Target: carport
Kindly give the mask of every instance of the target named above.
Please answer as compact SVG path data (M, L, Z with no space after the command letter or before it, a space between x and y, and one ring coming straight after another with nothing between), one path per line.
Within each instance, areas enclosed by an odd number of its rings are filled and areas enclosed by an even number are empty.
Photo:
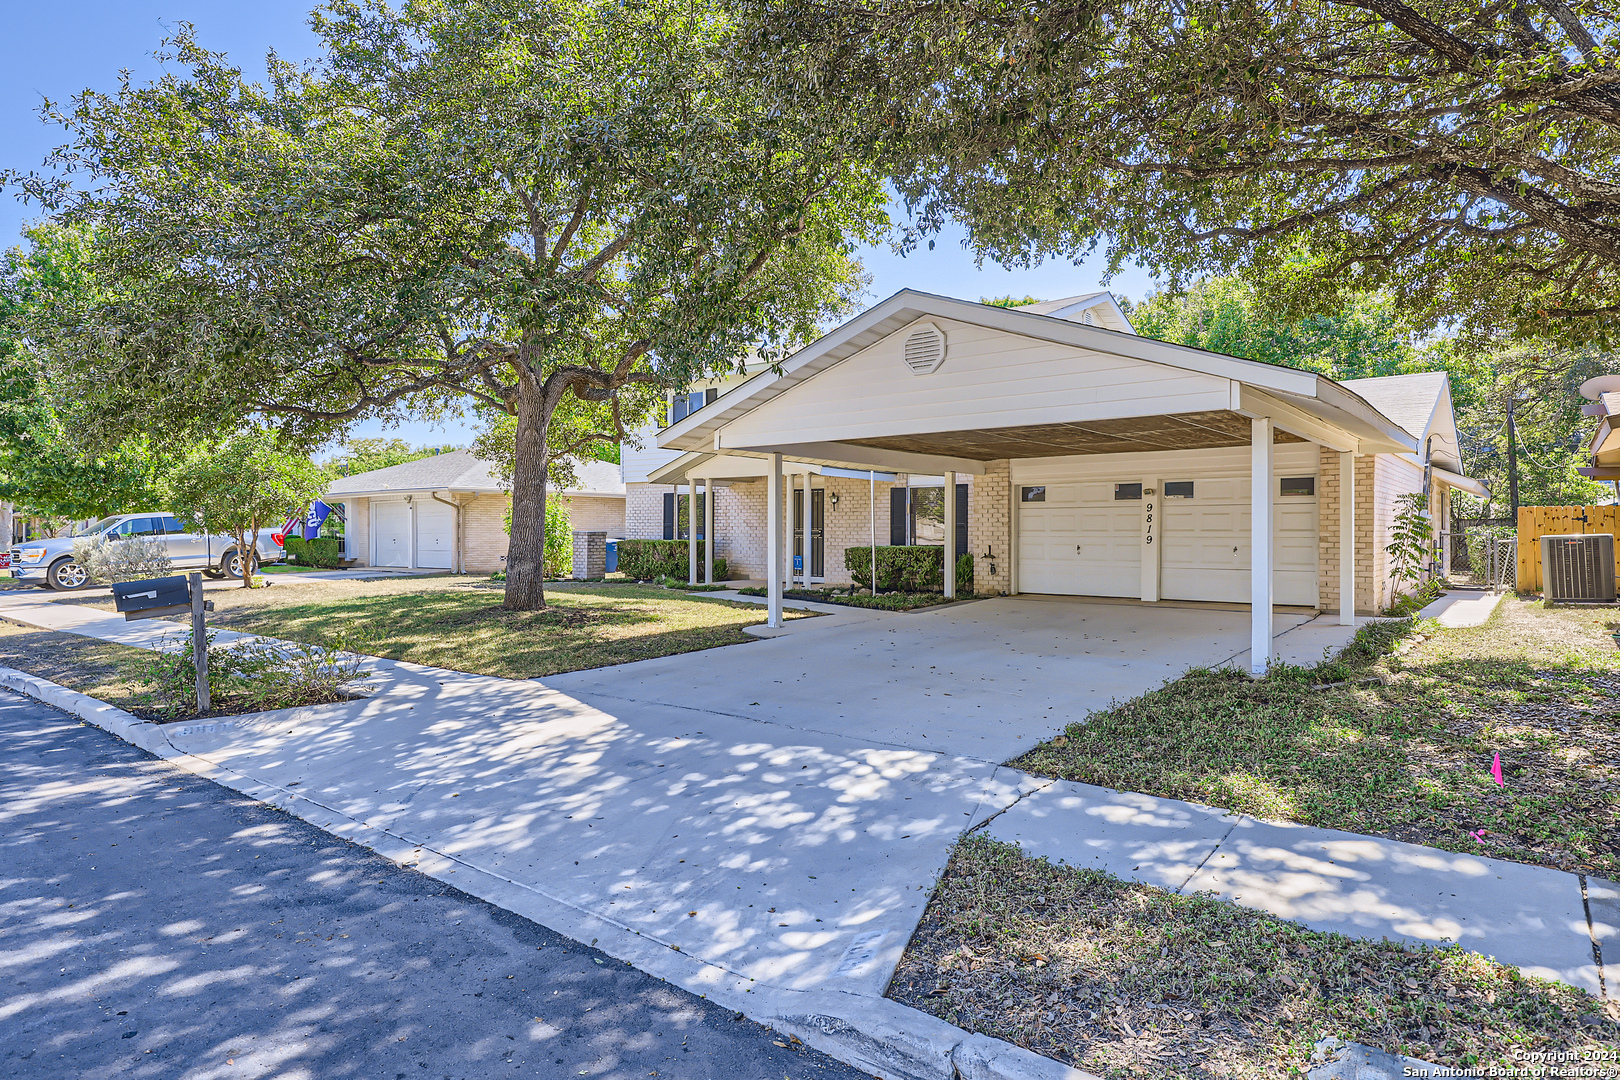
M1354 598L1359 558L1368 554L1356 520L1357 460L1402 454L1405 467L1422 476L1417 440L1349 388L1316 374L1159 342L1110 328L1111 297L1076 298L1061 317L902 291L790 358L779 373L764 372L660 433L659 446L687 452L685 476L700 477L708 461L754 459L766 478L765 523L772 625L780 624L780 591L791 570L785 551L786 465L942 476L949 491L961 475L973 477L969 530L976 559L1001 551L996 580L975 574L981 590L1123 597L1153 603L1168 599L1247 601L1251 608L1251 670L1262 673L1272 657L1272 614L1277 603L1320 609L1325 593ZM1354 540L1336 544L1336 580L1324 570L1318 489L1331 486L1340 510L1331 533ZM956 499L945 499L945 536L954 535ZM1337 603L1341 624L1354 625L1354 601Z

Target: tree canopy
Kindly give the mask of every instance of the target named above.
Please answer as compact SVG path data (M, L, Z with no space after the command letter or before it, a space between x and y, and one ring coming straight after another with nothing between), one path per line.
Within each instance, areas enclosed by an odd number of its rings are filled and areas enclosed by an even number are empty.
M1124 305L1135 330L1141 335L1250 359L1310 370L1339 380L1372 377L1433 369L1442 357L1422 352L1410 327L1404 323L1389 296L1375 293L1344 295L1335 309L1291 316L1268 306L1253 285L1233 275L1202 280L1181 291L1160 290L1143 302Z
M0 259L0 498L27 511L54 518L94 518L154 506L160 472L181 453L159 433L132 433L89 452L81 446L64 421L27 331L31 324L58 304L77 305L98 288L86 264L86 237L81 233L45 225L29 230L27 247L9 248Z
M1241 268L1300 311L1331 309L1340 293L1389 290L1420 326L1461 323L1476 332L1606 342L1620 335L1620 8L1608 0L1531 0L1485 5L1436 0L1081 0L975 0L929 5L890 0L767 0L754 24L761 73L786 96L813 93L827 103L829 123L859 123L882 152L923 233L954 217L967 224L977 251L1011 264L1100 253L1110 273L1134 259L1172 286ZM1274 274L1302 257L1310 274Z
M175 467L164 481L170 510L179 518L197 523L203 528L232 535L242 556L242 587L252 588L252 561L256 556L256 541L260 529L281 523L290 515L304 509L326 489L326 475L306 455L284 449L273 432L258 427L236 433L212 448L197 452Z
M94 226L98 259L128 287L118 306L81 303L38 328L64 396L78 402L86 430L104 437L171 426L215 433L252 414L270 418L293 440L321 440L359 417L428 416L467 402L515 417L512 533L506 606L543 607L543 510L550 423L565 400L589 423L575 444L617 441L627 416L706 375L735 368L749 354L777 357L852 304L861 281L852 246L887 225L883 185L839 135L735 73L734 31L719 7L662 0L626 6L601 0L469 0L405 5L339 0L313 17L324 55L302 72L271 57L269 86L257 86L183 30L167 48L168 73L153 84L84 95L50 113L70 135L43 174L12 179L65 219Z
M325 471L331 475L348 476L393 466L460 449L454 445L432 446L414 446L399 438L362 438L347 438L338 445L335 453L324 462Z

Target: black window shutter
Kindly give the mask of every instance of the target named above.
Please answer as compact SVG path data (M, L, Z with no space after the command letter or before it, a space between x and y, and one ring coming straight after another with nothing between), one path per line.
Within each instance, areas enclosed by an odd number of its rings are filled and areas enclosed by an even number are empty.
M675 504L676 495L672 492L665 492L663 496L663 540L675 540L675 525L676 521Z
M908 489L899 487L890 489L890 533L889 544L896 546L905 546L908 541Z
M960 482L956 487L955 557L959 557L968 552L968 485Z

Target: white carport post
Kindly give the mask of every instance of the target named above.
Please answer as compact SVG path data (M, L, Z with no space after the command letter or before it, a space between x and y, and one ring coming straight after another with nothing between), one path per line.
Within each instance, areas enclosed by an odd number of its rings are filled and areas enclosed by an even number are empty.
M698 584L698 543L699 525L697 509L697 477L688 476L688 505L687 509L688 527L688 544L689 566L688 585Z
M1353 627L1355 619L1355 453L1341 451L1338 455L1340 468L1339 579L1339 624Z
M704 584L714 585L715 540L714 525L714 497L713 493L714 481L711 477L704 480L704 531L703 535L704 549Z
M774 628L782 626L782 581L781 577L783 538L782 520L783 516L782 454L772 453L767 478L767 555L766 559L768 610L768 626Z
M811 586L812 558L812 474L807 470L804 475L804 486L802 500L802 538L801 542L802 558L802 586L807 589Z
M1272 621L1273 591L1272 584L1273 502L1271 497L1273 465L1273 425L1270 417L1254 417L1251 423L1251 674L1262 677L1267 671L1272 655Z
M943 594L947 600L955 597L955 577L954 568L957 527L956 472L945 472L944 477L944 503L943 510L945 539L942 559L943 581Z

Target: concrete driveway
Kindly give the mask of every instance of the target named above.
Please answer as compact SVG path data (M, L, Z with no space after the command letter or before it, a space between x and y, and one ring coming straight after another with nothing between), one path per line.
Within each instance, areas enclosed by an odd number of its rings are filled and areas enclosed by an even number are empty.
M757 642L525 683L379 661L376 696L362 702L166 729L172 745L226 771L220 777L333 829L347 821L378 831L396 856L469 888L477 876L504 894L490 899L585 940L611 932L706 965L706 976L789 989L881 994L956 838L1043 783L997 764L1077 717L1155 686L1195 664L1217 664L1236 655L1248 633L1243 612L997 600L921 613L795 623L793 632ZM1281 617L1279 633L1301 635L1302 617Z
M1054 598L1020 597L987 600L903 615L881 614L822 628L816 620L791 624L788 633L760 644L667 657L633 664L550 677L546 685L609 712L632 702L741 717L816 735L855 736L876 746L900 747L992 762L1006 761L1081 717L1174 680L1192 667L1236 663L1247 669L1249 627L1247 611L1114 604ZM1347 644L1354 632L1327 619L1278 613L1273 622L1280 659L1312 664Z

